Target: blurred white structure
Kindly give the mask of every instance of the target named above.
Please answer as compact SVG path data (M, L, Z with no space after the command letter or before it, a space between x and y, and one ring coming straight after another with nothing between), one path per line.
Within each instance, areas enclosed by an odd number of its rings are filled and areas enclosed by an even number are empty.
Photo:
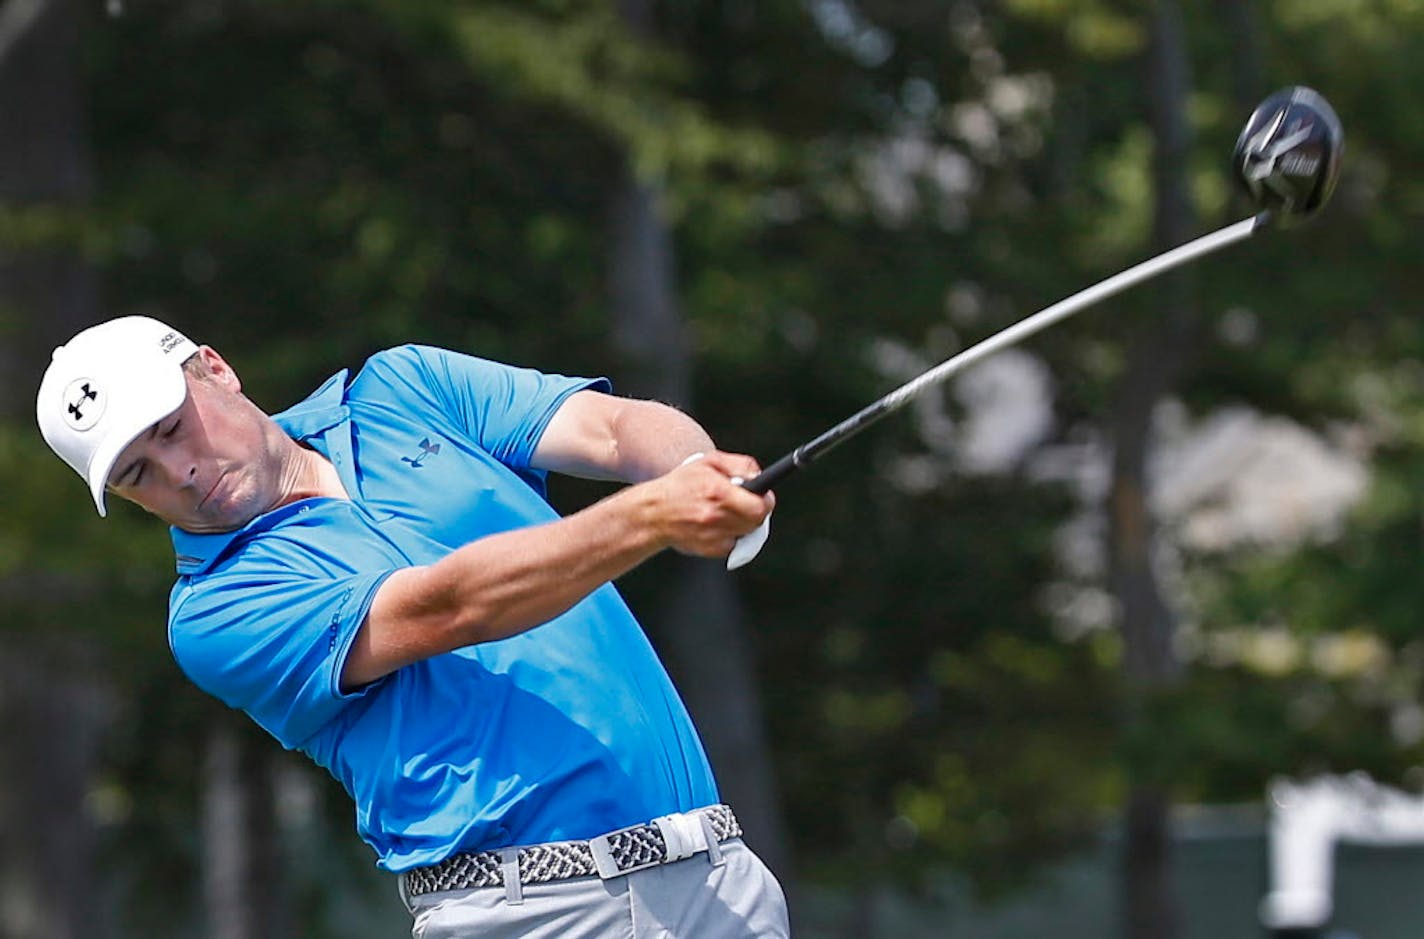
M1369 481L1368 466L1356 453L1287 418L1261 414L1245 407L1227 407L1194 421L1176 404L1164 409L1159 425L1163 444L1154 457L1154 507L1161 518L1173 521L1180 543L1201 551L1224 550L1239 546L1293 546L1337 535L1347 511L1362 499Z
M1259 914L1263 925L1270 930L1308 931L1323 928L1333 913L1334 850L1337 843L1392 845L1424 843L1424 798L1376 783L1362 772L1344 776L1321 776L1304 783L1278 779L1269 786L1270 823L1269 832L1269 891L1260 904Z

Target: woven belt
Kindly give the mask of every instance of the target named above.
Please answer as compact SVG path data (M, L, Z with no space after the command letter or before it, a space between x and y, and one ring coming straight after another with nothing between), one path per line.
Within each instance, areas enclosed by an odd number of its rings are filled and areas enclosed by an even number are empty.
M715 845L740 836L742 831L729 806L717 805L669 816L608 833L586 841L557 842L492 851L457 854L437 864L407 871L404 875L407 894L413 896L449 890L506 886L505 871L517 867L520 884L532 884L579 877L596 876L607 879L683 859L701 851L715 852Z

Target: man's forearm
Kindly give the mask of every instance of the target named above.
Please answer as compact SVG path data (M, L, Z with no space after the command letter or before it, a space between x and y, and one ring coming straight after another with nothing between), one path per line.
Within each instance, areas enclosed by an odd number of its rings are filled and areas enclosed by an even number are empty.
M426 600L455 633L452 647L507 637L554 618L602 584L616 578L667 546L667 540L650 520L655 512L650 491L631 487L555 522L487 537L462 547L430 567Z
M397 570L381 587L347 659L342 676L342 687L355 688L409 663L461 647L515 635L558 616L603 583L612 580L665 547L654 528L642 522L644 492L633 486L556 522L492 535L461 547L432 565Z
M433 564L396 571L381 586L343 666L342 686L349 689L376 679L407 664L468 645L505 638L547 622L599 587L667 547L700 557L725 557L737 538L756 527L769 507L765 499L732 484L731 477L755 473L754 459L710 450L705 460L621 490L579 512L548 524L491 535L467 544Z

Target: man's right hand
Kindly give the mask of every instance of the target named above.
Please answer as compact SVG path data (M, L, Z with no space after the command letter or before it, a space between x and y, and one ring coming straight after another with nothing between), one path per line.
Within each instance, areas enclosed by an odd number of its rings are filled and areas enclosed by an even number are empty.
M667 545L682 553L702 557L724 557L729 554L738 538L756 529L776 504L774 494L758 495L741 488L738 481L753 478L762 471L757 461L750 456L719 451L712 451L642 485L656 495L649 523L660 532Z

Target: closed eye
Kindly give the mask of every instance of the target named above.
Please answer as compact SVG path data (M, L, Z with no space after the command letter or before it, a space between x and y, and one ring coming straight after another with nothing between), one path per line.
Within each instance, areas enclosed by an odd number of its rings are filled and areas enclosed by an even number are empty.
M144 476L144 462L140 460L133 463L113 481L109 484L110 488L117 490L136 487Z

